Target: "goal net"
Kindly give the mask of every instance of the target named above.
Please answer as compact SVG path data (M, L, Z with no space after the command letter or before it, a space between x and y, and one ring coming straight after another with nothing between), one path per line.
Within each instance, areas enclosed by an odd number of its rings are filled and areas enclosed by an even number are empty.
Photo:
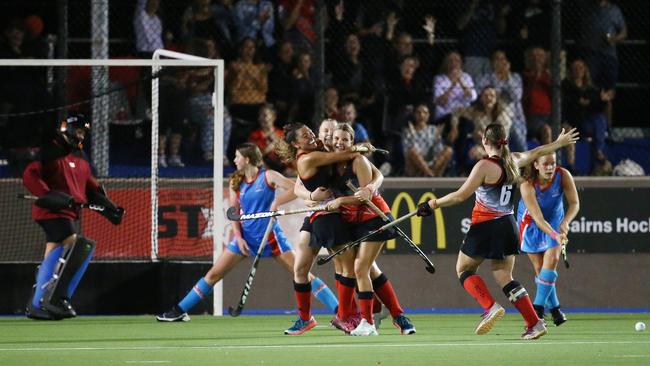
M71 112L86 114L91 121L91 136L84 142L84 150L92 164L95 174L106 189L110 198L127 211L121 226L114 226L95 212L82 210L78 231L98 242L94 261L159 261L163 260L212 262L221 249L225 230L223 168L224 154L223 61L202 58L185 54L161 50L155 53L153 60L0 60L0 76L4 77L0 107L0 206L1 233L0 262L41 262L45 240L43 232L31 218L32 201L18 199L17 194L28 193L21 180L23 167L38 156L38 144L52 138L58 122Z

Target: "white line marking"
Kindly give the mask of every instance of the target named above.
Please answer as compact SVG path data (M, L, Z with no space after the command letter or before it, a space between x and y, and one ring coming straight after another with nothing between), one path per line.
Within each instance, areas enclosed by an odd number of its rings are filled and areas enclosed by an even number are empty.
M394 343L360 344L355 342L338 344L289 345L233 345L193 346L152 346L130 347L62 347L58 348L54 347L38 348L0 348L0 351L38 352L61 351L111 351L116 350L131 351L154 350L181 350L185 349L200 350L223 350L246 349L315 348L361 348L366 347L370 348L393 347L428 347L432 348L451 347L490 347L508 345L520 346L539 345L598 345L629 344L648 345L650 341L575 341L567 342L563 341L551 342L546 342L542 341L520 341L508 342L508 341L488 343L439 343L435 344L431 343Z
M148 360L137 361L137 360L135 361L126 361L127 364L136 364L140 363L147 364L156 364L171 363L171 361L161 360L157 361L157 360L146 361Z

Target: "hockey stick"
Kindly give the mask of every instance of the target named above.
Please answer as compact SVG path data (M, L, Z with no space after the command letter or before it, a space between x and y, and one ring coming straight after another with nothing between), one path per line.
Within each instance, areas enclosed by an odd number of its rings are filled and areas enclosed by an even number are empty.
M94 211L101 212L105 211L106 210L105 206L96 204L76 203L75 201L74 206L81 208L86 208ZM39 199L39 197L29 194L17 194L16 197L20 199L29 200L34 200L34 201Z
M244 307L252 285L256 272L257 267L258 265L264 249L268 241L268 238L273 228L273 225L275 221L275 218L271 218L267 226L263 237L261 241L255 257L248 277L245 284L239 301L236 307L229 306L228 310L229 314L233 317L239 316Z
M236 207L231 207L226 211L227 218L231 221L240 221L273 217L290 215L304 213L309 212L324 211L328 210L326 206L317 206L313 207L309 207L289 210L281 210L262 212L246 214L238 214Z
M563 244L562 245L561 254L564 265L566 269L570 269L570 265L567 258L566 243L565 243Z
M358 245L362 242L366 240L376 234L384 231L408 219L417 214L417 210L405 215L393 221L388 223L377 229L367 234L362 237L343 245L343 247L331 254L326 257L320 258L316 261L318 265L322 265L332 260L336 256L337 256L351 248Z
M399 227L395 227L396 232L407 242L412 251L414 251L425 262L426 266L426 270L430 273L435 273L435 267L431 260L427 256L411 239L411 238L404 233ZM370 200L362 199L362 202L368 206L372 211L381 217L383 221L388 223L391 222L387 215L383 212ZM353 192L357 192L358 188L353 185L351 181L348 180L346 184Z

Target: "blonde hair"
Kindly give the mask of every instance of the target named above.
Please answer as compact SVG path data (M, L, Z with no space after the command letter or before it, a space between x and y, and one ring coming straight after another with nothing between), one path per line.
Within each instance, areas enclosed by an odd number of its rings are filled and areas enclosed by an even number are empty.
M502 124L492 123L485 128L484 137L488 142L491 145L501 149L500 157L503 161L503 165L506 177L504 184L516 184L520 176L520 172L511 155L507 145L506 132Z
M262 164L263 160L262 154L257 145L250 143L244 143L239 145L236 149L242 156L249 159L249 163L259 168ZM230 180L229 184L231 189L238 191L245 174L242 170L237 170L230 175Z
M355 133L353 127L348 123L338 123L335 128L334 130L337 131L337 130L341 130L350 134L353 141L355 137Z

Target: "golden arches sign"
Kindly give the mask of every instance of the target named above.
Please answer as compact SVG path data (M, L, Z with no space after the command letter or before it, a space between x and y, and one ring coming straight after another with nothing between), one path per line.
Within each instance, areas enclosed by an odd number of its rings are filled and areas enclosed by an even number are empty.
M426 192L421 196L416 204L410 194L406 192L399 192L393 201L391 207L391 212L394 217L397 218L402 200L406 202L409 213L417 209L417 205L431 199L436 199L436 196L431 192ZM434 214L436 225L436 249L446 249L446 235L445 231L444 218L441 210L439 208L434 210ZM414 216L410 218L411 226L411 238L415 244L421 244L422 222L422 217ZM396 244L395 239L387 241L387 249L395 249Z

